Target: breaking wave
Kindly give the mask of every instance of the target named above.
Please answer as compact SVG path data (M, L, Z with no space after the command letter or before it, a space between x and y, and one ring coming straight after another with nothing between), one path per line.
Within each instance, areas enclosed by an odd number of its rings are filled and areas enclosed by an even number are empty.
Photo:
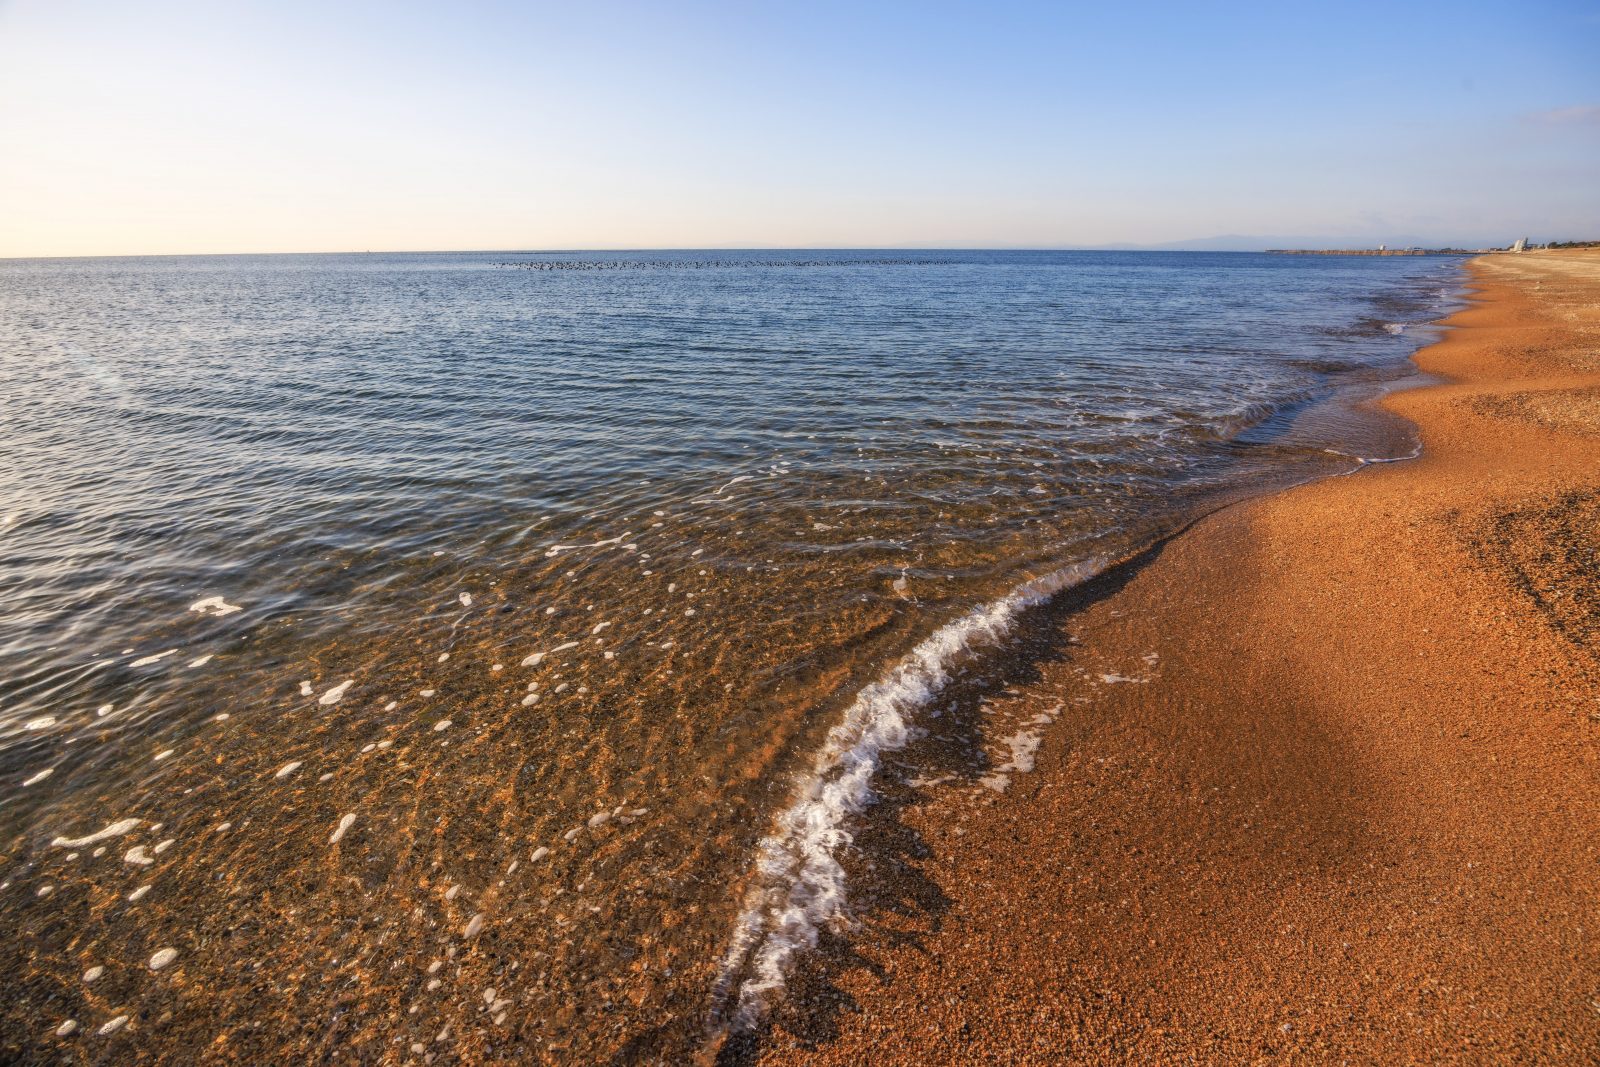
M1005 636L1021 613L1104 572L1111 561L1098 557L1064 567L1019 586L1004 597L973 610L937 630L892 667L883 678L864 687L829 734L787 808L777 817L773 832L758 844L752 885L733 929L715 988L709 1026L713 1034L747 1032L761 1022L773 999L782 992L794 956L815 946L822 929L848 925L845 873L839 857L854 839L844 823L870 806L875 797L871 783L884 754L901 749L914 738L914 714L932 701L948 682L950 669L959 656Z

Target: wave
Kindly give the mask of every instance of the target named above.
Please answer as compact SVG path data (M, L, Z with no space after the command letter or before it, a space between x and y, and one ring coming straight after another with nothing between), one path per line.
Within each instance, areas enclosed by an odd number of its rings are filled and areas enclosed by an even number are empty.
M830 732L787 808L777 817L774 831L758 844L753 883L733 929L714 990L708 1028L713 1036L748 1032L761 1022L770 1004L784 990L787 971L796 954L815 947L822 929L848 927L845 875L839 856L854 840L844 823L874 803L871 781L885 754L902 748L914 738L913 716L941 692L957 657L1005 636L1021 613L1104 572L1112 561L1097 556L1028 581L998 600L975 609L938 629L898 662L882 678L863 689Z

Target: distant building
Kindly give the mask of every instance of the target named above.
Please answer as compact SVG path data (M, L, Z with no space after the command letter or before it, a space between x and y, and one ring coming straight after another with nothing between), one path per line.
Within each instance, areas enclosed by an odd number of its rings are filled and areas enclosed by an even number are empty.
M1378 252L1382 252L1386 251L1386 245L1381 243L1378 247Z
M1511 247L1510 251L1518 253L1525 251L1528 241L1527 236L1516 240Z

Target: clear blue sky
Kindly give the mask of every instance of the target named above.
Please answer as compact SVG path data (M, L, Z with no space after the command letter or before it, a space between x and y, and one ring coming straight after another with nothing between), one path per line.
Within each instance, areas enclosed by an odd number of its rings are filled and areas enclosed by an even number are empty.
M1600 236L1600 4L1572 2L974 3L272 3L0 0L0 255L364 249L721 246L1053 246L1164 242L1222 234L1319 236L1400 243Z

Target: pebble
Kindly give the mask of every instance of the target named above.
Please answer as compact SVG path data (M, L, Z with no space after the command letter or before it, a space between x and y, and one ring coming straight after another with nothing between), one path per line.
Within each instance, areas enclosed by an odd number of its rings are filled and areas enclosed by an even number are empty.
M341 700L345 693L353 684L353 680L347 680L326 691L319 699L319 704L325 706L334 704Z
M131 1017L128 1015L120 1015L110 1020L100 1027L98 1031L99 1036L108 1036L115 1033L122 1028L129 1022Z
M356 815L352 813L345 815L341 818L337 827L328 840L330 844L336 844L340 842L349 828L356 821Z
M149 958L148 965L152 971L160 971L172 963L179 956L176 949L166 948L157 951Z
M69 1035L75 1031L78 1025L76 1020L70 1018L65 1020L56 1028L55 1033L57 1037L64 1037Z
M472 938L482 931L484 924L485 918L483 913L477 913L471 919L463 931L463 937L468 938Z
M286 764L277 770L274 775L274 779L282 779L292 774L303 765L303 761L293 761Z

